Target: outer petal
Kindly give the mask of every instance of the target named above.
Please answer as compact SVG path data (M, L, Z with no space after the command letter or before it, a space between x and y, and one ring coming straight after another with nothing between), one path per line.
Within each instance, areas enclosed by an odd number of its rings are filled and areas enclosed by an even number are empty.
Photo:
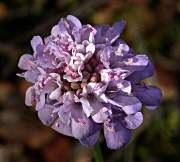
M22 73L22 77L23 77L28 81L32 83L34 83L38 81L38 77L40 73L39 72L39 71L35 69L36 70L26 71L23 75Z
M39 45L43 45L43 41L41 37L39 36L34 36L31 41L31 45L33 49L34 52L37 53L37 49Z
M108 99L108 102L114 105L114 107L113 108L122 110L127 114L133 114L140 111L142 106L141 102L135 97L131 96L127 96L121 95L117 93L117 96L112 99Z
M52 29L51 31L51 35L56 37L56 36L60 35L61 31L60 30L59 25L55 25Z
M51 93L49 96L50 99L53 100L58 100L61 95L61 88L59 87L57 88L53 91Z
M81 101L83 110L87 117L89 117L93 110L89 102L86 98L82 97L81 99L80 97L80 103Z
M33 86L32 86L28 88L26 92L25 100L25 104L28 106L32 106L32 104L35 99L35 91Z
M143 121L143 116L141 112L137 112L136 114L129 115L124 118L124 120L123 124L124 124L126 128L131 129L135 129L141 125Z
M37 97L36 110L38 110L43 109L45 105L45 95L46 94L42 93Z
M88 147L92 146L96 144L100 135L100 131L98 131L96 132L90 136L86 137L83 138L79 140L81 144L87 147Z
M55 120L57 121L52 125L52 128L56 131L60 133L68 136L72 136L72 132L71 125L69 124L65 124L59 119Z
M111 27L108 25L104 25L98 26L96 27L97 33L95 37L96 43L98 44L102 44L107 43L111 44L118 39L118 38L123 30L125 26L125 21L121 21L114 23L112 27Z
M160 105L160 101L162 96L162 93L160 89L154 86L146 86L136 85L133 87L134 93L137 97L146 107L147 108L151 110L155 109L156 108Z
M136 55L136 56L129 58L125 59L124 61L120 61L116 63L113 64L113 68L117 68L119 67L127 70L134 71L140 71L142 70L148 65L149 61L148 57L145 55Z
M71 116L72 118L71 113L71 109L75 107L71 106L73 105L69 105L65 106L67 105L63 105L59 107L58 115L62 123L63 122L65 124L70 124L71 120Z
M115 69L102 69L100 73L101 73L101 81L110 82L108 81L123 79L130 75L132 73L128 70L126 70L121 68L117 68Z
M19 61L18 66L20 69L27 70L31 70L31 68L35 65L33 61L33 56L29 54L25 54L21 56Z
M128 129L124 127L123 126L120 121L116 120L118 121L114 121L110 123L104 125L104 135L106 140L107 146L111 149L116 149L120 148L130 140L131 136L131 131Z
M99 125L94 123L91 119L85 118L81 119L78 120L80 121L74 121L76 120L72 119L72 133L75 138L80 139L90 136L96 132L99 128Z
M68 15L67 18L68 21L73 24L73 26L79 29L83 28L82 27L82 25L79 19L76 17L72 15Z
M40 120L41 120L43 124L48 126L49 125L53 123L56 117L56 115L52 113L52 112L54 108L53 106L49 105L44 105L44 107L42 109L38 110L38 116Z
M110 28L109 29L106 34L106 36L110 43L112 43L117 40L120 35L122 32L125 26L125 21L121 20L123 21L121 21L114 23L112 27Z
M142 70L140 71L136 71L131 74L131 75L126 78L128 80L132 82L133 83L137 83L142 80L153 75L154 73L154 67L152 63L150 61L147 66Z
M95 40L96 44L102 44L107 43L107 41L106 36L105 38L106 33L110 27L109 25L100 25L95 27L97 31L96 35L95 36Z
M106 68L109 68L110 62L109 61L112 50L111 47L107 47L103 48L100 52L99 50L100 60Z
M128 80L124 80L118 79L120 80L115 81L117 80L110 81L106 90L106 91L108 94L112 94L120 91L125 93L130 94L131 92L131 88L132 90L131 86L131 82L127 81Z
M121 43L116 47L114 49L110 56L110 59L109 60L111 64L111 67L114 67L114 63L116 65L118 61L122 61L126 58L134 56L128 52L130 52L130 49L128 45L123 42Z

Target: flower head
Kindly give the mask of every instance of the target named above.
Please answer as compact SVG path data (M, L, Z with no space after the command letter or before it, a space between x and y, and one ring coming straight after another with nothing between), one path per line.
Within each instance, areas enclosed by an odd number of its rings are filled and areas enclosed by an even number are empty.
M131 129L135 129L140 126L143 121L143 116L141 112L141 108L143 103L148 109L152 110L160 105L161 91L156 87L143 84L142 80L153 75L154 68L147 55L135 55L130 47L123 41L118 39L125 25L124 21L117 22L111 26L107 25L102 25L94 27L88 24L83 26L77 17L70 15L61 19L58 24L53 27L49 36L43 39L39 36L34 36L31 41L31 45L33 49L33 55L29 54L25 54L21 56L18 66L26 72L17 75L23 77L34 85L27 89L26 94L25 102L27 106L31 106L35 102L39 118L43 124L50 126L55 130L65 135L71 136L77 139L85 146L91 146L96 143L100 134L103 129L107 145L110 149L116 149L121 147L129 141L131 136Z

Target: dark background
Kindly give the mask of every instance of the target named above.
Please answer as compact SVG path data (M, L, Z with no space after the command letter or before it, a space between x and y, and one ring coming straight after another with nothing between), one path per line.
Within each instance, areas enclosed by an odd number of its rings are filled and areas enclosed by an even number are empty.
M83 23L100 24L106 23L110 24L118 20L123 19L127 21L127 25L125 30L121 37L138 53L146 53L153 61L156 67L156 75L152 78L148 79L148 83L157 85L163 90L163 97L161 107L157 110L152 112L148 111L144 111L145 116L143 125L135 131L132 140L125 148L116 151L108 150L102 137L100 141L104 157L106 162L180 162L180 95L180 81L178 77L180 74L180 1L172 0L73 0L4 0L0 2L0 162L92 162L93 158L89 150L80 145L76 140L59 134L48 128L42 125L33 109L27 108L24 104L25 89L30 85L25 81L17 77L16 73L21 71L17 67L17 63L20 56L24 53L31 53L30 41L33 35L47 36L52 26L58 22L59 18L64 17L68 14L72 14L79 17Z

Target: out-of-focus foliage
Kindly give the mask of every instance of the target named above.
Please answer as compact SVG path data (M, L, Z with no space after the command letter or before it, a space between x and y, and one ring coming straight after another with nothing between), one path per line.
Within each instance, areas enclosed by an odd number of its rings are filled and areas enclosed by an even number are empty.
M100 141L106 161L107 162L114 162L118 161L131 162L135 161L140 162L167 162L171 161L176 162L180 161L180 98L180 82L179 78L180 72L180 68L179 64L180 60L180 2L176 0L94 0L86 1L84 0L0 0L0 162L34 162L38 161L45 162L89 162L94 160L88 149L84 148L73 140L56 133L42 125L38 120L33 109L26 108L24 104L24 96L28 83L16 77L16 73L20 71L17 68L17 61L22 54L30 52L30 40L33 35L39 34L45 36L50 32L50 28L62 17L68 14L73 14L79 17L84 23L88 22L92 24L112 23L120 19L127 20L127 26L122 37L134 48L137 53L142 52L147 53L152 59L156 66L157 76L148 80L149 83L158 84L162 89L164 97L161 106L158 110L153 112L145 111L145 119L144 123L138 130L134 131L134 136L131 142L123 150L111 151L106 148L104 141Z

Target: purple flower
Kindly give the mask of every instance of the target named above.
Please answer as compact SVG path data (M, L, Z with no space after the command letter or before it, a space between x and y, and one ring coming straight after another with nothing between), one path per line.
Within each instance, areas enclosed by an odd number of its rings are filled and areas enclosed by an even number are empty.
M71 136L79 140L84 146L93 146L97 141L101 131L103 130L107 145L110 149L117 149L121 147L129 141L131 137L131 129L135 129L141 125L143 121L143 116L141 112L142 104L152 111L159 106L161 97L161 91L157 87L145 85L142 80L153 75L154 68L147 55L135 55L130 47L123 41L118 39L125 26L125 22L121 21L116 23L111 26L107 25L102 25L95 27L88 24L84 25L74 16L69 15L66 19L62 18L57 25L53 27L49 36L43 39L39 36L34 36L31 42L33 50L33 55L29 54L25 54L21 56L18 66L25 71L21 74L17 74L33 84L27 89L26 94L25 102L27 106L32 106L35 101L39 118L43 124L50 126L56 131L68 136Z

